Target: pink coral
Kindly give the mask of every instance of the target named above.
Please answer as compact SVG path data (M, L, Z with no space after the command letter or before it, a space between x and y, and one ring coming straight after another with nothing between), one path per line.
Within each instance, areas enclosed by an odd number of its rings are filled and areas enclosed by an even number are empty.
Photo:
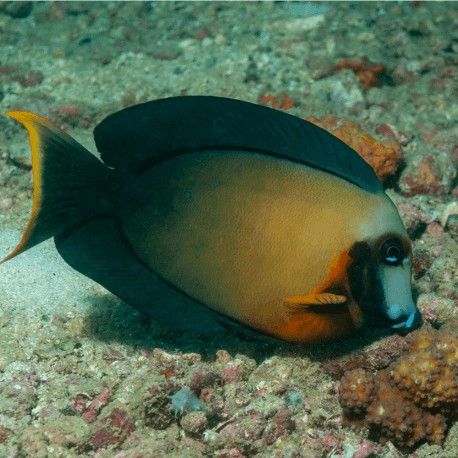
M295 422L291 419L293 412L285 407L278 411L272 418L266 428L263 432L262 437L266 442L269 445L273 444L277 439L281 437L285 438L285 434L287 434L295 430Z
M221 375L215 370L208 366L198 367L193 373L192 378L190 384L190 389L196 393L196 395L200 395L201 391L204 389L212 388L216 385L221 385L222 381Z
M378 370L386 367L401 354L403 345L406 337L399 335L393 335L378 340L370 345L366 346L340 357L332 359L323 363L323 370L328 374L335 379L341 378L345 372L360 368L370 371Z
M127 418L127 414L116 407L109 415L98 422L97 429L90 439L85 443L78 447L78 452L85 452L91 449L95 448L111 446L115 445L117 450L122 445L128 435L129 436L135 429L135 425L133 420Z
M83 413L83 417L89 422L94 422L101 409L107 405L111 397L111 393L108 389L104 389L100 395L90 404L87 410Z

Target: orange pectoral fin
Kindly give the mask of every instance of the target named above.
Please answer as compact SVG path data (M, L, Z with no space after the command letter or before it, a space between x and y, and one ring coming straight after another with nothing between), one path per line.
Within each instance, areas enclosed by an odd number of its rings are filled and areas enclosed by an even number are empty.
M276 330L276 334L285 341L307 344L319 344L346 337L356 330L351 314L345 304L334 306L331 301L331 305L325 304L318 302L319 307L307 307L311 305L309 299L307 304L289 303L289 317L288 321L282 323Z
M282 298L282 300L289 303L309 306L310 305L335 305L342 304L347 302L346 296L327 293L315 294L311 293L303 296L298 296L290 298Z

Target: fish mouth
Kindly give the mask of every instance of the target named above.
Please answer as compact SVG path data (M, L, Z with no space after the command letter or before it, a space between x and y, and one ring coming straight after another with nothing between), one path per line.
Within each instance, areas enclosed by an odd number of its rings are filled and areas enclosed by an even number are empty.
M412 310L410 314L404 313L394 319L393 318L380 313L373 316L366 316L366 321L367 325L372 326L376 328L387 328L391 329L397 333L401 334L410 332L418 326L422 321L422 317L421 312L417 309Z
M396 266L380 264L377 269L378 291L380 299L378 311L383 315L382 323L399 333L407 333L417 326L422 320L422 316L412 298L411 285L411 271L409 262Z
M420 324L422 320L422 316L420 311L416 310L409 315L405 321L403 321L393 324L391 327L395 330L400 333L407 332L411 331L414 328L419 324Z

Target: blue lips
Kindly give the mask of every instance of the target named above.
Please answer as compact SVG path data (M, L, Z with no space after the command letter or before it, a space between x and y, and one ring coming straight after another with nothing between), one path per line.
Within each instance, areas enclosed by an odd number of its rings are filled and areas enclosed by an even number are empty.
M421 320L421 314L417 309L416 311L412 313L408 316L407 320L393 325L391 327L399 331L406 331L412 328L418 324Z

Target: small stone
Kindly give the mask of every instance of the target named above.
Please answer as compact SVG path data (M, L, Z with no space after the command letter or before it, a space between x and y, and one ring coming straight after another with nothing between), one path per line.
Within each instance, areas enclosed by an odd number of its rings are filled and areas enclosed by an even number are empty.
M184 430L194 436L201 436L204 431L206 430L207 426L207 418L203 412L198 411L196 412L192 412L184 416L181 421L181 425Z

